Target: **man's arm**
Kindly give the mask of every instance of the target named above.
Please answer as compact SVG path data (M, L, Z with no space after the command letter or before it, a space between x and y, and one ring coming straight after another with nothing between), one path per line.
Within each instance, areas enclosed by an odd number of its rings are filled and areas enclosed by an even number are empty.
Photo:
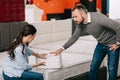
M57 55L61 53L62 53L62 51L70 47L71 45L72 47L72 44L76 42L80 36L81 32L82 31L80 27L82 27L82 25L78 26L77 26L75 30L75 31L71 37L63 46L63 47L60 48L54 52L50 52L50 54L54 54Z
M111 19L107 17L102 18L104 17L102 17L100 18L101 22L100 24L103 25L103 26L113 30L116 32L116 43L118 43L119 45L120 41L120 23L118 23L118 22Z
M82 27L82 25L80 25L76 27L75 31L71 37L63 46L64 49L67 49L68 48L77 41L80 36L81 32L82 31L80 27Z

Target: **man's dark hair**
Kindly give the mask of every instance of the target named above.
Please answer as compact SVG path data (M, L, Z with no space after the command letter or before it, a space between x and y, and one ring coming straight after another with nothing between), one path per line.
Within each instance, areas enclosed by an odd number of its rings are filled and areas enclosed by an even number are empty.
M87 10L85 6L81 4L80 5L76 5L72 10L73 11L76 9L85 11L87 14Z

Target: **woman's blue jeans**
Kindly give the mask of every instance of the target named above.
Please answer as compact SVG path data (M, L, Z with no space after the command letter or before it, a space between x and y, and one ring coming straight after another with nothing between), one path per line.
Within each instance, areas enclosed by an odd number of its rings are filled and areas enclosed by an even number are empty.
M4 74L4 73L3 71L3 76L4 80L44 80L43 75L39 73L30 71L25 71L21 74L23 75L19 78L20 77L10 77Z
M103 45L99 43L98 43L94 52L94 53L92 61L90 68L89 76L89 80L97 80L97 76L99 69L99 68L101 64L101 63L106 55L107 53L108 57L108 63L107 61L108 71L109 76L108 80L116 80L117 76L118 64L119 60L119 56L120 48L119 48L115 51L110 51L108 46Z

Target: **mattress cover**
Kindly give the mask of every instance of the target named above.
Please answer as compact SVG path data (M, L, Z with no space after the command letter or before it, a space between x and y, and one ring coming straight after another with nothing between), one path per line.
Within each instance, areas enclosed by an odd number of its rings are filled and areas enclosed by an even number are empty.
M62 68L66 68L69 67L80 64L91 61L92 60L92 56L90 55L83 54L79 54L71 53L72 54L66 53L62 53Z
M45 62L46 62L46 66L41 66L37 67L37 69L41 69L52 68L64 68L76 65L82 63L83 63L87 61L91 61L92 57L92 55L80 54L72 53L68 53L64 52L61 54L57 56L53 55L55 54L50 54L48 53L52 51L35 48L32 48L32 49L34 52L38 52L39 54L43 53L47 53L48 55L47 54L47 59L44 59L36 58L36 62L42 62L40 61Z
M54 54L50 54L48 53L52 51L46 50L35 48L30 48L35 52L36 52L40 54L44 54L43 53L47 54L46 57L47 59L36 58L36 63L41 62L45 62L45 66L41 66L43 65L37 67L37 69L42 69L55 68L61 68L62 67L61 62L61 55L55 56Z
M64 68L56 69L40 69L36 71L39 72L43 74L45 79L46 80L63 80L69 77L84 73L85 72L89 71L90 67L91 61L85 61L87 62L83 62L83 63L68 67Z
M74 53L87 54L91 55L92 54L93 54L95 48L97 43L97 41L92 41L82 40L78 39L77 42L75 42L72 46L65 50L65 52ZM30 47L38 48L42 49L51 50L53 51L58 49L58 48L62 47L67 40L61 40L63 41L59 41L51 43L44 44L40 44L33 46ZM86 49L87 49L87 50L86 51Z
M81 74L90 70L90 67L92 56L84 54L79 54L71 53L67 53L63 52L61 56L62 67L57 69L58 68L45 68L47 69L43 68L45 69L41 68L37 68L37 71L41 73L43 73L45 80L63 80L69 77L74 76L80 74ZM104 65L102 62L101 67Z
M37 67L36 70L38 72L42 73L44 76L45 80L65 80L63 79L67 78L71 76L74 76L85 72L88 71L89 71L92 57L92 55L82 54L71 53L63 52L60 56L60 62L57 60L56 59L58 58L53 58L56 60L53 60L53 63L49 63L48 67L47 64L45 68L45 66L41 67ZM51 51L49 50L42 49L36 48L30 48L33 50L36 52L36 51L40 53L44 53L45 52L49 53ZM58 61L60 64L60 67L57 68L55 64L59 64L55 62ZM41 59L36 58L36 62L42 61L41 60ZM48 63L50 59L51 58L49 58ZM49 66L50 65L52 66Z

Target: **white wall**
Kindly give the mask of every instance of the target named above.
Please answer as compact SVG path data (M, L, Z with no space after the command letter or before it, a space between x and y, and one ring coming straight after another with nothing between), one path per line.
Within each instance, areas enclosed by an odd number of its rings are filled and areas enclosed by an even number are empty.
M109 17L113 19L120 19L120 8L119 10L120 6L120 0L110 0L109 3L110 3L109 8Z

